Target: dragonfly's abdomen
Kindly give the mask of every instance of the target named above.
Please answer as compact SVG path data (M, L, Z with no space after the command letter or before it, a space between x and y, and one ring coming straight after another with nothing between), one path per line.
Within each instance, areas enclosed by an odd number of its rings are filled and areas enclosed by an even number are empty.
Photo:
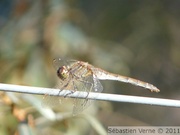
M114 80L123 82L132 84L138 86L148 89L153 92L153 91L155 92L159 92L160 90L156 87L153 85L149 83L144 82L136 79L124 76L122 76L120 75L107 72L98 68L95 68L94 70L94 74L95 73L97 78L101 80Z

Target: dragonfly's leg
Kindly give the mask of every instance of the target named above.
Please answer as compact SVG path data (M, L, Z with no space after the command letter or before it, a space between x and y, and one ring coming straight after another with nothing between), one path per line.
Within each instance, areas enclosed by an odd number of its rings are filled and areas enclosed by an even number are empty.
M80 65L77 66L77 64L74 64L70 69L69 73L70 72L73 73L82 68L82 66Z
M88 81L85 81L85 79L80 79L82 78L86 78L82 76L81 77L81 78L75 75L74 76L76 79L77 80L83 83L90 84L91 86L91 90L94 85L92 85L94 84Z
M73 85L74 89L73 87L74 90L71 90L70 93L68 93L64 96L65 98L69 95L75 93L73 92L77 91L77 86L75 85L73 79L72 81Z
M64 99L65 98L69 95L74 93L76 91L70 91L70 92L64 95Z
M65 98L69 95L73 93L77 90L77 87L74 83L73 79L72 78L74 77L70 76L72 77L68 80L66 88L69 84L71 80L72 81L73 89L69 91L71 92L68 93L64 96Z
M91 84L90 89L89 93L87 90L86 93L87 91L87 94L84 101L84 102L80 105L85 106L88 100L87 98L89 95L89 94L90 91L91 93L91 89L92 90L94 86L93 83L92 83L88 81L83 80L85 79L81 79L81 78L85 78L86 77L80 76L82 77L80 78L81 77L79 77L75 75L74 76L76 79L77 80L81 82L87 84L85 85L90 84L90 86ZM86 89L86 86L85 87Z
M59 90L58 96L62 90L68 86L68 83L66 84L60 89Z
M59 93L63 91L61 90L63 90L69 85L70 81L70 78L67 83L62 87L61 88L59 91L58 95L61 94ZM66 97L67 93L66 95L63 97ZM68 94L69 94L69 93L68 92Z
M91 90L94 85L90 82L88 81L85 81L85 79L81 79L81 78L75 75L74 76L76 79L77 80L81 82L86 84L90 84L91 86ZM83 76L82 78L84 78Z

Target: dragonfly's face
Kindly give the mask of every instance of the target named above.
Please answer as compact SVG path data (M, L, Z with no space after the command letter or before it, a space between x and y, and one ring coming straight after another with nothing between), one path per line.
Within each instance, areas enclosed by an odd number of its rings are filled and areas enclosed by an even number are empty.
M68 70L66 66L61 66L63 67L59 67L59 69L57 71L57 75L60 79L65 80L67 77L68 79L69 74Z

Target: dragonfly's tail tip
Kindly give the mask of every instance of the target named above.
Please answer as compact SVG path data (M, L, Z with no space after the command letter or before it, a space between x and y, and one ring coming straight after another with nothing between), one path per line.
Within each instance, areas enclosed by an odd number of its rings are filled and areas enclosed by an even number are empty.
M157 92L157 93L161 91L159 89L155 91Z
M149 91L153 92L157 92L157 93L161 91L157 88L156 89L152 89Z

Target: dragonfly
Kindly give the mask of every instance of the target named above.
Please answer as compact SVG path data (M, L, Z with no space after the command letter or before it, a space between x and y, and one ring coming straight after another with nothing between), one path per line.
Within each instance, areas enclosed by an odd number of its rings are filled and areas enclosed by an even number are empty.
M99 93L103 91L103 87L100 82L100 80L113 80L131 84L134 85L142 87L151 91L152 92L159 92L160 90L152 84L135 79L128 77L108 72L100 68L95 67L92 65L86 62L68 59L64 59L58 58L53 60L54 67L56 68L56 72L58 79L60 85L58 86L60 90L60 92L65 89L71 90L73 94L76 91L80 91L87 92L87 98L90 91L91 92L95 92ZM84 99L79 99L78 97L74 99L73 110L73 115L75 115L81 112L85 109L94 101L86 98Z

